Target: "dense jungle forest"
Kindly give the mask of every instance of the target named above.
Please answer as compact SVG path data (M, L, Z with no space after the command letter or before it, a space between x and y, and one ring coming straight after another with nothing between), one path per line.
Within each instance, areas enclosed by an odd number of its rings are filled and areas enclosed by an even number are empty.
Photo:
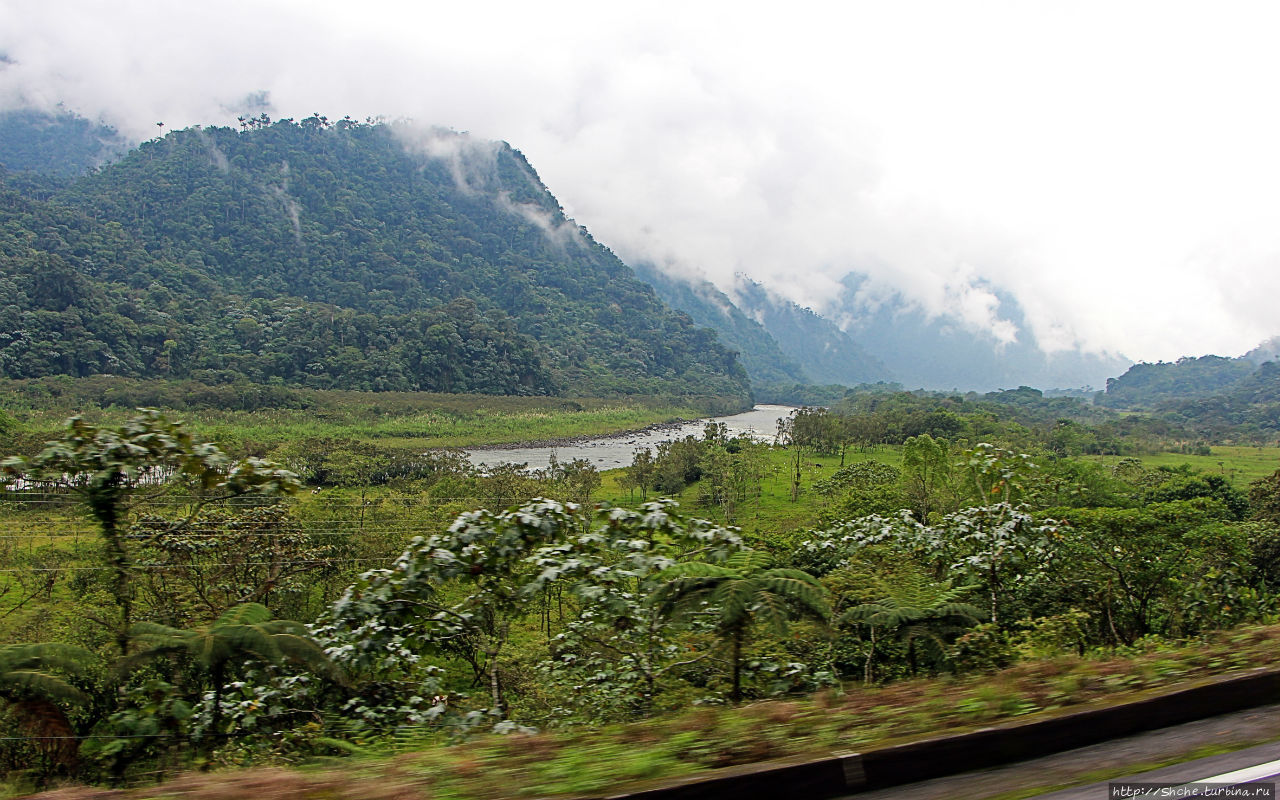
M747 399L747 379L734 354L716 342L714 333L669 310L623 263L565 216L523 156L510 146L449 131L314 117L297 122L248 119L237 129L209 127L177 131L133 149L114 162L74 179L28 171L0 176L0 373L11 378L32 378L58 374L194 379L218 385L240 380L321 388L461 392L514 395L703 394Z
M227 439L229 453L190 431L209 426L210 409L194 410L190 427L169 414L107 406L51 432L37 401L10 402L4 424L9 482L0 506L5 562L0 601L5 718L0 757L14 789L71 780L112 785L146 784L184 770L412 752L437 761L441 787L457 780L464 796L490 796L450 759L539 731L563 762L591 730L605 743L628 723L655 732L648 762L628 766L638 778L676 774L816 747L1026 713L1269 658L1270 628L1220 652L1212 642L1274 619L1280 575L1280 474L1275 447L1189 444L1164 425L1025 390L978 399L909 393L858 393L829 408L797 408L769 442L728 436L723 425L637 453L628 468L601 473L587 461L553 462L549 469L475 468L457 451L399 447L373 432L337 427L297 439L296 420ZM537 413L567 431L574 417L601 413L550 399L477 414L482 395L438 412L436 425L474 426L473 442ZM749 752L755 702L792 702L759 753ZM836 714L889 693L913 722ZM519 759L506 767L557 792L578 786ZM680 749L667 740L704 727L716 732L706 749ZM354 396L293 395L333 412ZM394 394L376 412L349 407L351 416L396 414ZM1058 679L1034 678L1046 662L1064 671ZM237 418L219 418L217 428L233 434ZM694 723L690 707L714 714Z

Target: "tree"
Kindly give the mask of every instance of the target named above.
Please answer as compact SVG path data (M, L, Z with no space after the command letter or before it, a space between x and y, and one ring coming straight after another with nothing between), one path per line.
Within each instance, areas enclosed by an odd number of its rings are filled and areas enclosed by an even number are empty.
M864 671L864 683L872 683L872 664L875 652L876 630L881 629L896 633L907 642L909 667L913 677L917 671L916 640L922 640L941 645L939 625L976 624L982 612L971 604L956 601L973 587L952 588L949 581L935 582L920 574L908 573L894 576L892 580L882 582L883 597L877 602L860 604L846 611L839 619L840 624L857 623L868 625L871 633Z
M1026 490L1026 484L1036 467L1027 454L1005 449L983 442L965 452L962 464L967 474L969 487L973 492L979 505L1015 503L1020 499Z
M561 585L577 603L576 613L553 639L551 659L542 666L550 682L573 687L568 701L596 719L609 719L650 712L664 678L708 657L709 653L691 652L678 641L681 633L649 598L663 583L663 571L688 558L721 561L744 546L737 529L718 526L701 519L685 519L678 514L676 502L668 499L645 503L639 511L606 507L596 513L594 526L564 542L539 549L532 557L540 570L532 587Z
M632 463L625 471L624 486L630 489L639 489L642 502L647 501L647 493L653 481L655 473L655 464L652 451L649 447L638 448L634 451Z
M171 523L169 531L184 529L207 505L249 493L270 494L294 492L299 484L294 474L255 457L234 463L213 444L202 442L154 409L143 409L119 428L96 428L77 416L67 421L67 432L29 461L19 457L6 458L0 465L5 474L31 484L65 487L83 498L101 530L113 579L112 592L122 615L115 635L121 655L128 655L132 612L131 557L126 543L127 519L138 506L181 488L191 492L188 516Z
M1280 524L1280 469L1249 484L1249 503L1253 518L1275 524Z
M242 509L206 511L181 530L172 531L169 519L144 515L131 530L132 535L146 538L138 557L146 560L149 570L137 582L140 590L151 593L153 608L160 612L160 619L179 625L192 616L202 619L215 618L232 607L247 602L261 603L277 611L288 602L293 617L313 594L309 590L322 575L333 573L334 537L312 537L283 506L273 505Z
M589 505L592 492L601 485L602 479L598 470L589 460L580 458L573 459L567 462L560 462L556 460L553 452L550 464L544 472L545 477L559 486L572 502L585 506Z
M399 679L426 652L458 657L472 669L475 685L487 685L494 715L505 714L500 662L514 623L536 611L532 601L544 585L538 581L539 570L531 556L539 548L563 541L571 532L582 529L578 507L540 498L519 507L496 513L483 509L460 515L444 534L415 538L392 568L367 571L333 604L323 628L325 635L348 651L345 660L368 673Z
M830 615L825 588L813 575L797 569L770 568L772 558L764 552L743 550L729 556L722 565L700 562L680 564L667 569L659 577L665 582L651 595L651 600L664 616L705 613L713 620L717 634L730 647L731 699L735 704L741 700L741 675L742 649L752 626L758 623L765 624L779 635L785 634L788 621L799 615L825 621Z
M1246 533L1222 522L1231 514L1221 502L1199 498L1163 503L1154 503L1135 509L1112 508L1074 509L1063 512L1063 525L1069 525L1057 545L1064 568L1078 575L1093 590L1091 600L1105 618L1100 622L1114 643L1130 643L1156 629L1159 622L1166 631L1174 620L1183 620L1196 608L1191 594L1203 590L1220 615L1223 606L1240 606L1239 599L1227 596L1244 582L1240 574L1247 557Z
M150 622L140 622L133 625L132 634L145 648L123 662L127 666L177 653L185 654L199 667L213 693L210 730L215 736L220 733L222 692L228 678L239 668L254 661L267 664L279 664L287 660L303 665L313 671L341 681L342 676L319 645L311 638L305 625L296 621L274 619L266 607L256 603L246 603L228 610L211 623L186 630Z
M1055 553L1052 541L1058 530L1055 521L1036 522L1025 508L999 502L993 505L968 507L946 516L936 525L921 525L907 510L899 520L873 515L849 521L819 535L806 546L810 551L852 554L867 547L884 547L911 558L933 569L936 578L952 577L980 586L988 596L990 621L996 625L1000 620L1000 610L1014 589L1026 589L1042 578Z
M16 644L0 646L0 700L18 719L25 732L47 752L66 759L75 754L74 732L61 704L84 701L86 696L57 673L81 674L94 659L93 654L79 647L58 643L41 644Z
M908 438L902 445L902 474L916 519L922 523L927 523L929 512L935 508L934 499L941 490L949 485L951 475L950 448L946 439L935 439L927 433Z

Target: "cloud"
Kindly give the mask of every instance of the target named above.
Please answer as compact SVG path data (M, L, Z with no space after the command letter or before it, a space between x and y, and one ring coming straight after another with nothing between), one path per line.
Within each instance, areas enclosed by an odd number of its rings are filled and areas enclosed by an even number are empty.
M1269 303L1280 273L1280 194L1280 111L1266 102L1280 59L1268 36L1278 20L1270 5L1241 3L1209 12L1180 4L1080 2L1058 7L1012 2L798 5L785 14L750 14L737 5L655 3L550 12L535 4L428 4L225 0L210 4L11 1L0 6L0 107L66 105L139 138L156 136L157 127L234 122L238 114L404 117L511 143L526 154L569 214L628 261L648 260L670 271L705 276L731 292L734 273L744 272L799 303L840 316L841 279L850 271L866 272L881 287L1006 341L1020 334L1000 314L993 290L1017 297L1038 340L1052 348L1120 351L1147 360L1207 352L1239 353L1276 331ZM514 203L511 211L554 222Z

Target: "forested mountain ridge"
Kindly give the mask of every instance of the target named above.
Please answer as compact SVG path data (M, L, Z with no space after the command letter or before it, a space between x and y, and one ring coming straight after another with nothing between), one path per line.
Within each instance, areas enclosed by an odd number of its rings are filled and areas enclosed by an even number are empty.
M783 353L796 361L813 382L843 384L848 386L894 379L894 373L880 360L866 351L861 344L833 322L772 292L765 286L740 273L736 277L733 291L736 303L746 314L760 323L777 342Z
M1098 395L1097 404L1113 408L1155 412L1167 419L1189 427L1204 436L1217 440L1234 437L1243 440L1272 441L1280 431L1280 367L1276 362L1264 359L1275 346L1273 340L1237 359L1211 355L1168 362L1136 364L1120 377L1108 380L1106 391Z
M750 317L734 304L730 298L708 281L686 280L669 275L650 265L641 263L635 266L637 277L652 286L667 304L689 315L696 323L716 330L721 340L736 350L754 385L810 383L814 380L796 361L782 352L778 343L760 323Z
M1100 404L1112 407L1153 409L1167 402L1203 398L1217 395L1229 390L1255 372L1259 366L1244 358L1236 359L1213 355L1207 355L1197 358L1184 357L1174 362L1142 363L1135 364L1119 377L1108 379L1105 392L1097 398Z
M568 219L522 155L509 146L445 131L313 117L300 122L248 120L239 131L227 128L187 129L144 144L120 160L77 180L48 199L6 188L0 206L1 300L13 338L0 345L0 366L8 377L96 373L273 381L322 387L532 394L707 394L748 399L747 377L732 353L683 315L672 312L611 253Z
M112 128L95 123L68 111L50 114L28 109L17 109L0 112L0 167L13 172L31 171L61 180L75 178L122 155L130 148L126 139Z

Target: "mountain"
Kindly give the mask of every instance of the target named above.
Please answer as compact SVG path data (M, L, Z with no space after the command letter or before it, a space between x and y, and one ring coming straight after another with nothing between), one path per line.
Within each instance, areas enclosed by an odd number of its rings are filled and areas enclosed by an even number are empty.
M1027 385L1046 389L1101 386L1108 377L1117 374L1133 363L1119 356L1068 351L1047 353L1041 347L1015 298L994 288L986 287L998 300L998 316L1012 324L1016 337L1004 343L988 332L975 330L951 314L932 315L899 292L877 284L864 274L854 272L844 278L845 292L837 305L846 330L873 356L891 366L897 380L908 387L947 390L951 389L985 391Z
M919 305L855 272L845 278L845 292L836 305L842 312L843 329L832 320L782 298L766 286L740 274L730 289L733 299L711 284L668 275L648 265L637 270L637 276L654 286L667 303L688 314L697 323L716 329L722 340L739 351L759 396L795 395L798 384L841 384L848 386L893 381L909 387L939 390L987 391L1020 386L1034 386L1086 395L1094 393L1082 387L1098 386L1132 364L1122 357L1068 351L1048 353L1041 349L1015 298L996 291L999 315L1018 331L1013 341L1003 343L949 315L930 315Z
M1107 382L1106 391L1095 400L1100 405L1118 409L1151 412L1189 428L1205 438L1217 441L1233 440L1268 443L1280 434L1280 361L1267 357L1274 354L1277 340L1271 339L1238 359L1211 355L1168 362L1136 364L1122 375Z
M1257 370L1257 365L1246 358L1230 358L1212 355L1196 358L1182 358L1175 362L1143 363L1135 364L1119 377L1107 380L1105 392L1097 399L1099 403L1108 407L1135 409L1153 409L1171 401L1196 400L1226 393L1240 384Z
M783 354L798 363L811 382L821 384L836 383L851 386L895 379L896 367L890 369L833 322L772 292L763 285L739 273L733 287L735 302L745 313L760 324L775 340Z
M714 329L723 343L737 351L754 387L769 385L806 384L813 380L798 364L783 353L777 342L760 323L749 317L709 281L686 280L668 275L649 264L641 263L634 267L637 277L652 286L666 304L688 315L696 324Z
M118 157L131 148L129 142L111 127L97 124L66 110L53 114L28 109L16 109L0 112L0 166L11 172L29 171L61 179L75 178Z
M1267 340L1243 355L1242 358L1247 360L1259 366L1267 362L1275 362L1280 363L1280 335Z
M508 145L436 129L316 118L300 120L246 119L239 130L215 127L171 132L64 186L50 196L34 195L10 175L0 196L0 330L0 372L9 377L72 374L191 377L218 382L240 379L321 387L518 393L717 395L745 404L750 390L743 367L712 333L669 309L616 256L568 218L523 156Z

